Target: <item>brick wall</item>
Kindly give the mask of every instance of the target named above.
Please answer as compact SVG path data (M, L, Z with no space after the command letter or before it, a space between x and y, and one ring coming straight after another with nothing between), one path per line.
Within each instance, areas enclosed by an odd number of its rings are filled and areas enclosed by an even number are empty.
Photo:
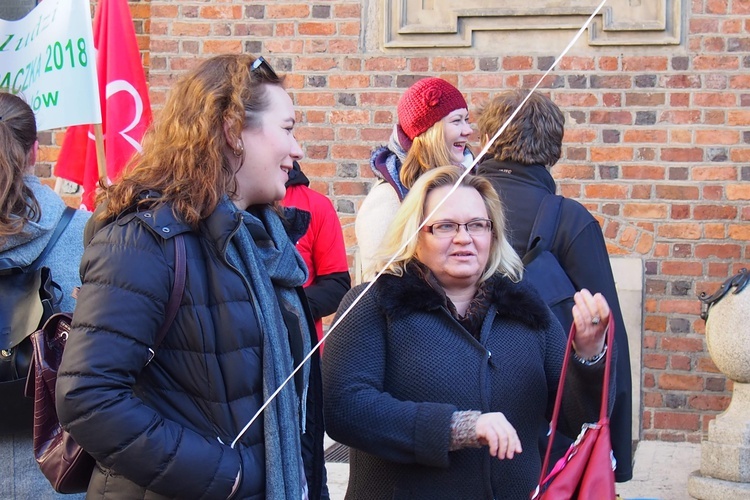
M643 335L643 439L698 442L707 429L708 421L725 408L731 396L731 384L717 371L706 352L698 293L713 291L750 258L750 0L693 0L686 3L685 37L681 46L577 48L546 81L543 87L567 114L564 157L553 171L563 194L583 202L601 222L611 254L642 258L646 274ZM303 166L314 188L332 198L339 213L350 253L355 249L353 220L373 178L368 167L369 151L386 141L395 118L395 105L403 90L422 75L436 75L453 82L466 94L474 111L496 88L532 86L564 47L554 47L544 54L462 52L458 57L444 51L365 51L364 30L373 26L365 16L367 2L347 0L240 1L143 0L130 2L149 78L152 105L158 109L176 78L202 58L224 51L263 54L279 72L287 73L287 84L297 107L299 125L295 132L306 154ZM45 138L44 160L39 173L48 173L62 135L54 133Z

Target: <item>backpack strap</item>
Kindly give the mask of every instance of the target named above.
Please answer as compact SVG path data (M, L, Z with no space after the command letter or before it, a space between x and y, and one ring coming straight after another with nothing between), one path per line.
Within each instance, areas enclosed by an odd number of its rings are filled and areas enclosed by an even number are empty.
M67 227L76 211L76 210L70 207L66 206L47 244L40 254L26 269L32 271L38 269Z
M146 365L151 362L155 355L155 351L163 341L175 318L184 293L186 278L186 250L183 233L173 237L175 252L175 276L171 294L167 304L164 322L161 326L156 338L153 348L149 348L149 356Z
M524 266L528 266L535 258L543 252L549 250L557 232L560 215L560 209L563 198L562 196L553 194L548 194L543 199L532 228L526 252L522 259Z

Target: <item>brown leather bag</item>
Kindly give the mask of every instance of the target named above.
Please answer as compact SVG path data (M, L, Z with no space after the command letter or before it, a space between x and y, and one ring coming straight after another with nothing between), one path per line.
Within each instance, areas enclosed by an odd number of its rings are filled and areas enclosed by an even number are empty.
M95 460L79 446L68 432L63 429L59 421L55 404L55 388L58 369L61 362L66 341L70 332L71 315L66 313L57 313L50 317L42 328L33 333L31 337L34 352L26 385L26 395L34 398L33 450L37 462L42 472L58 493L77 493L86 491L95 465ZM174 237L175 247L175 280L167 307L164 321L156 338L156 342L151 350L151 357L146 364L152 359L155 350L161 344L175 317L184 292L186 273L186 254L183 234Z

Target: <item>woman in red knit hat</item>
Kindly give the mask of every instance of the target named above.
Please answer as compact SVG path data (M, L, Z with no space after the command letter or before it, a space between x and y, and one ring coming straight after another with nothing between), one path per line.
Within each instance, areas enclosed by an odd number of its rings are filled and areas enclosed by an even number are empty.
M416 82L403 94L397 106L398 120L387 146L378 147L371 155L371 169L379 180L373 187L358 212L355 224L355 230L359 248L362 276L365 281L374 277L378 270L372 268L373 258L406 193L421 174L435 167L446 165L469 166L474 159L468 147L468 139L472 132L468 119L468 108L465 98L458 89L448 82L439 78L429 77Z

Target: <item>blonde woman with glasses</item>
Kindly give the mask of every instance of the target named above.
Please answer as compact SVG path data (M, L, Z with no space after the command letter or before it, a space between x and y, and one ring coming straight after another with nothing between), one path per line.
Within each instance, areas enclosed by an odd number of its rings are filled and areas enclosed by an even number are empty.
M551 415L567 339L558 321L533 288L522 280L522 263L505 236L505 223L501 202L487 179L466 175L451 195L463 169L451 166L430 170L417 180L403 202L386 236L378 263L387 270L344 318L328 339L323 364L325 417L330 437L351 447L347 499L526 499L535 486L542 466L537 443L539 425ZM604 363L583 361L600 356L605 350L605 326L610 311L603 297L583 290L577 294L573 311L578 329L575 346L578 359L569 368L570 397L564 399L562 432L576 436L584 422L597 420ZM339 318L365 289L361 284L346 295L339 309Z

